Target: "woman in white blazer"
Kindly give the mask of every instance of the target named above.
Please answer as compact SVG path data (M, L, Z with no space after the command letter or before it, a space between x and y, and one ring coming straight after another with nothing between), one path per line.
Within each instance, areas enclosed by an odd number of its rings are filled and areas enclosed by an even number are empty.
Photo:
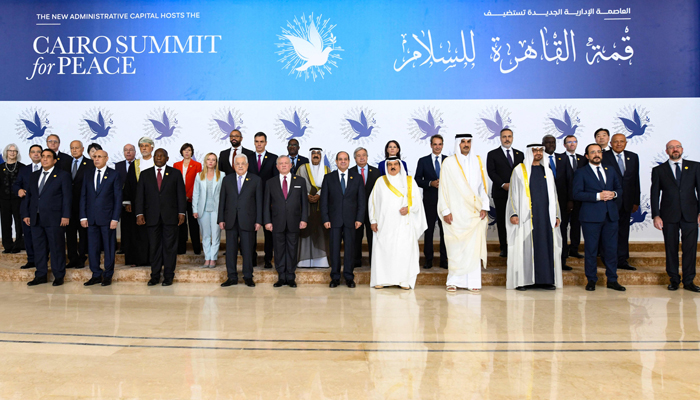
M221 186L225 173L219 170L217 156L213 153L208 153L204 160L204 167L202 171L195 180L192 201L193 216L197 219L202 230L202 237L203 251L205 258L204 268L215 268L220 244L220 235L221 231L217 223L217 219Z

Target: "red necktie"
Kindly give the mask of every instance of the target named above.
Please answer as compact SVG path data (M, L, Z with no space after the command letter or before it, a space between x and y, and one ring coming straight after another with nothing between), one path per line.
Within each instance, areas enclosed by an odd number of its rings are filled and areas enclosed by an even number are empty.
M157 171L157 181L159 192L161 189L162 179L161 168L158 168Z
M238 149L234 148L234 149L233 155L234 159L237 154L237 150Z
M287 199L288 193L288 186L286 176L285 177L284 175L283 180L284 178L282 186L283 194L285 198L286 199Z
M258 169L258 172L260 172L261 166L261 155L258 155L257 165Z
M366 180L364 170L364 166L362 169L361 167L361 172L363 180L363 183L366 184Z

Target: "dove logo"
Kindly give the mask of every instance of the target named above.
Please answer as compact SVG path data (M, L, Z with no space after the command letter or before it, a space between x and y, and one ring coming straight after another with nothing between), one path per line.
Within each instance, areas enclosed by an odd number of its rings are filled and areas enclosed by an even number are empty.
M650 122L649 111L644 108L633 105L624 108L618 112L613 124L614 128L616 132L627 134L627 139L631 141L644 139L648 138L648 134L651 133L653 125Z
M15 125L15 131L17 136L27 143L39 142L43 140L45 136L51 133L51 128L49 124L48 114L45 110L37 108L27 109L20 114Z
M559 107L549 112L545 120L545 129L546 133L554 136L558 139L562 139L569 135L575 135L577 130L578 129L584 127L580 123L579 112L575 109L564 107Z
M308 113L302 109L289 108L278 115L275 125L275 134L280 140L287 141L294 138L300 141L304 138L308 137L308 134L311 128L309 124Z
M512 121L510 117L510 112L505 109L498 107L485 110L481 112L476 122L476 131L478 136L487 141L494 140L498 141L500 136L500 131L505 128L513 129Z
M341 121L341 134L348 142L359 145L363 145L370 142L376 135L378 127L374 111L367 108L354 108L346 112Z
M636 212L631 214L630 219L630 229L634 231L641 231L649 227L652 223L649 195L641 195L641 204Z
M212 138L216 140L229 141L230 131L237 130L243 133L244 129L243 120L241 111L234 108L223 108L211 116L209 127L209 133Z
M89 141L96 142L103 144L111 140L115 131L114 123L111 112L102 108L94 108L96 109L91 109L84 113L81 118L80 133L81 137L87 142Z
M173 110L157 109L149 113L144 123L144 129L149 136L153 137L155 141L160 141L164 144L168 144L174 140L177 136L175 133L178 124L177 115Z
M439 133L444 135L446 127L443 118L443 113L438 109L430 107L427 107L414 111L410 118L408 124L409 135L417 142L428 140L431 136Z
M323 79L326 73L331 73L331 67L338 68L337 61L341 59L339 52L344 50L336 44L337 39L332 32L336 25L329 23L330 19L322 20L322 15L314 18L313 13L307 18L304 14L300 19L294 18L293 22L287 21L286 27L282 29L282 34L276 36L282 42L275 45L280 49L275 53L280 56L279 62L284 64L283 69L289 70L289 75L294 75L298 78L303 75L305 80L311 78L315 81L319 77Z

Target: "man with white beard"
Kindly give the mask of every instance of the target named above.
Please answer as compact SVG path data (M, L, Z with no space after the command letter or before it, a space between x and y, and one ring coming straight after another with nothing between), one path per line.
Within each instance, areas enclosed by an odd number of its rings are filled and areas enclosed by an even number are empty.
M322 163L323 154L321 148L316 147L309 149L309 155L310 163L299 164L296 175L305 179L308 193L307 197L309 204L309 216L307 227L300 234L300 247L297 267L313 267L318 268L329 267L328 256L329 234L323 225L320 208L320 193L322 189L324 178L326 174L330 173L330 169Z
M558 228L561 220L555 178L548 162L542 162L544 155L544 146L540 144L527 145L524 162L516 166L511 177L509 192L509 200L506 207L508 247L508 259L506 288L523 291L532 288L541 288L551 290L562 287L562 262L561 258L562 246L561 233Z
M369 200L369 216L372 230L374 234L373 244L371 278L370 285L375 288L380 289L386 286L398 286L407 290L415 287L416 279L420 269L420 257L418 240L427 227L424 209L417 185L413 178L407 175L401 164L401 160L397 157L389 157L386 161L387 174L376 181Z
M448 275L446 285L447 292L455 293L458 287L477 293L481 288L481 267L486 267L487 259L486 234L488 221L486 217L489 209L489 199L485 189L485 174L481 158L471 152L471 134L457 134L455 138L455 155L448 157L443 161L438 192L438 212L445 228L445 242L448 258Z

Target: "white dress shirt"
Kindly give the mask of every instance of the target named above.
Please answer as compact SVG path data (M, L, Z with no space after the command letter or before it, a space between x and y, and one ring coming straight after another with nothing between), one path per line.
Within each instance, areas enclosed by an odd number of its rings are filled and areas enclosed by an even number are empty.
M94 176L93 184L95 188L96 191L97 187L97 182L98 172L99 170L100 178L100 179L104 179L105 173L107 168L106 164L105 166L99 169L96 169Z
M44 172L47 172L46 176L46 180L44 183L47 181L53 171L55 167L56 166L52 166L49 170L45 171L42 168L41 173L38 182L37 187L39 187L41 186L41 182L44 177Z
M232 147L231 150L232 150L230 153L230 163L231 167L234 167L234 151L236 152L236 156L242 154L242 146L238 146L240 147Z
M676 177L676 171L675 169L676 165L674 164L678 163L680 168L682 169L683 167L682 159L681 159L677 161L673 161L669 158L668 162L671 168L674 177Z
M339 182L341 182L341 188L344 180L344 183L347 190L348 177L349 173L349 169L344 171L342 171L338 169ZM341 176L341 174L343 174L346 176Z
M284 178L286 177L287 184L288 190L288 194L291 188L291 183L292 175L293 174L289 173L285 175L280 174L279 177L280 183L280 187L283 187Z

